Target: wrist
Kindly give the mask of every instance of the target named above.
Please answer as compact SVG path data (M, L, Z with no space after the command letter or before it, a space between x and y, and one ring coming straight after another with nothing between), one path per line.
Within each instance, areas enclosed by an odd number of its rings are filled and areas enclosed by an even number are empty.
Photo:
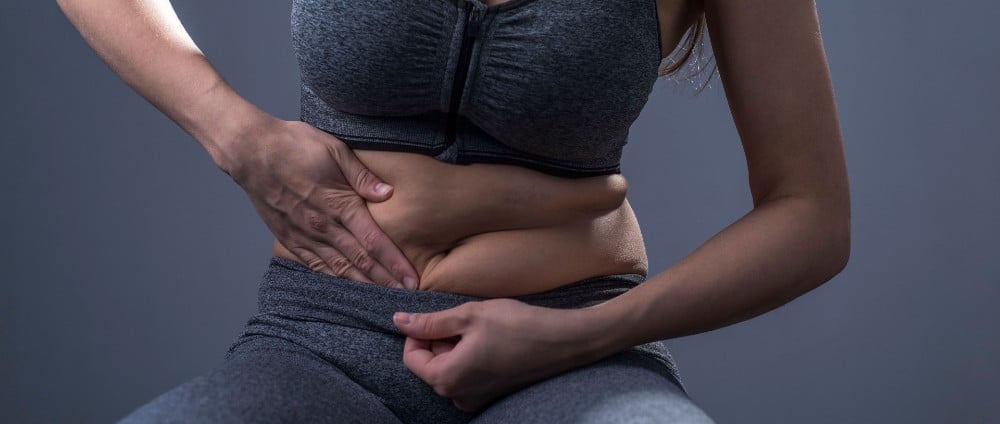
M583 359L590 362L606 357L638 344L633 338L630 330L638 328L639 319L634 309L623 308L621 303L617 298L600 304L578 309L571 310L572 315L566 321L576 326L579 330L573 333L575 337L574 343L583 347L579 352L587 356Z
M258 108L240 96L223 81L221 79L206 90L199 103L187 108L187 114L181 125L206 151L219 169L231 176L237 171L240 165L242 154L246 149L246 143L253 143L276 118Z

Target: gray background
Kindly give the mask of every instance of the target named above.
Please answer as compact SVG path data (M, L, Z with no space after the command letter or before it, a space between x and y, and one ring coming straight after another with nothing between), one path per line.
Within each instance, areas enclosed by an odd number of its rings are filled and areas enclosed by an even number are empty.
M1000 343L996 330L999 286L1000 146L1000 56L991 26L1000 19L996 2L977 1L820 1L820 14L840 110L853 194L853 250L849 266L828 284L765 316L720 330L675 340L671 345L693 397L721 422L900 422L915 423L1000 421ZM122 83L94 55L51 1L0 1L0 109L0 236L0 422L106 422L218 363L254 307L256 286L269 257L270 235L239 187L216 169L200 146ZM751 208L742 152L718 81L700 96L662 80L633 128L622 167L631 184L630 198L645 232L652 271L663 270ZM297 117L297 71L289 40L289 2L176 0L174 4L194 39L237 90L269 112L289 120Z

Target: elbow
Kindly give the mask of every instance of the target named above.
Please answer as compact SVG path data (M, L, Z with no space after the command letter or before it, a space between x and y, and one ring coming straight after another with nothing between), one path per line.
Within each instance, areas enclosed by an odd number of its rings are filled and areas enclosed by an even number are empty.
M842 270L846 268L850 258L851 248L851 239L849 227L846 231L843 231L838 234L837 242L835 244L835 252L834 257L836 258L836 262L835 274L839 274Z
M812 230L812 244L815 248L812 258L814 275L821 281L826 282L842 272L847 266L851 253L851 225L850 202L837 199L825 198L818 196L806 197L807 208L812 218L805 221Z
M842 203L842 207L838 210L842 211L838 215L836 230L837 238L836 236L838 250L839 266L838 273L846 267L850 258L852 241L851 240L851 204L849 195L845 194Z
M809 196L813 202L813 210L815 214L817 228L822 228L820 242L825 246L822 250L825 261L828 279L837 275L845 269L850 259L851 251L851 204L849 195L845 190L840 191L831 191L837 195L821 195Z
M851 251L851 235L850 214L849 211L838 214L827 222L834 224L829 227L827 247L828 245L829 271L829 277L831 278L844 270L849 262Z
M835 221L830 219L828 214L822 220L814 221L817 225L824 225L824 229L814 232L815 237L812 243L814 250L806 259L803 281L808 281L804 287L803 293L830 282L846 268L850 258L851 245L849 224L839 225L832 225Z

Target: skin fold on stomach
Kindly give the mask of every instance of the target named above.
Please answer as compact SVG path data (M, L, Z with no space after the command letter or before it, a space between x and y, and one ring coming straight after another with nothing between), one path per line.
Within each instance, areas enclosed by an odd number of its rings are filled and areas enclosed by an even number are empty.
M517 166L493 164L456 165L442 162L429 156L412 153L355 149L355 154L376 175L394 187L393 195L387 201L367 204L373 219L411 261L420 276L419 290L441 291L484 297L508 297L542 292L591 277L620 273L646 274L648 265L645 249L638 223L626 199L627 184L625 178L619 174L574 179L558 177ZM303 262L275 240L273 255Z

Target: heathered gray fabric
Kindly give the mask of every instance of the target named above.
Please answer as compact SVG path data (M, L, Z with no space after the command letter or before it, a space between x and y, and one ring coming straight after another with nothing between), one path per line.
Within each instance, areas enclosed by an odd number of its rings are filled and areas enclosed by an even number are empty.
M253 316L218 368L163 394L125 417L121 423L176 422L244 422L485 423L671 422L688 423L712 422L685 393L670 353L661 341L639 346L534 385L506 397L479 414L464 413L453 407L450 401L435 394L431 388L405 368L401 358L404 337L390 321L395 311L430 312L449 308L482 298L446 293L388 288L318 273L294 261L273 256L259 290L259 312ZM618 274L588 279L544 293L516 298L527 303L552 308L578 308L605 301L643 282L643 276L634 274Z
M660 60L660 41L655 0L600 1L558 0L514 0L488 7L477 0L381 0L359 1L327 0L292 0L292 33L302 77L301 119L334 135L355 148L408 151L432 155L450 163L494 162L520 165L557 175L573 177L618 173L622 147L627 143L629 128L644 106L656 80ZM456 143L447 147L444 134L469 7L483 16L474 43L459 108Z

